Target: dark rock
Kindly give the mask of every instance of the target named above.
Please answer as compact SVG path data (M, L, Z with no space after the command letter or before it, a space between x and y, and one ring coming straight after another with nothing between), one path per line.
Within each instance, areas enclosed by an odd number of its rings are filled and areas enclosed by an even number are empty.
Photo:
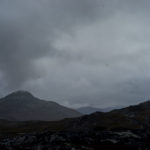
M22 136L18 136L14 138L10 139L6 139L0 142L0 150L121 150L146 150L150 149L149 139L149 135L143 130L139 130L133 131L130 130L122 132L120 131L104 131L84 130L86 131L78 132L54 132L56 133L50 132L37 133L31 134L27 134Z

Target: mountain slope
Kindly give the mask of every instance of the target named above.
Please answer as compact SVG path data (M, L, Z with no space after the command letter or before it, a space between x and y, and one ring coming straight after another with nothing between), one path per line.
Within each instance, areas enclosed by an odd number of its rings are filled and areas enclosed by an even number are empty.
M130 129L145 128L150 128L150 101L148 101L146 102L124 108L116 110L113 110L109 112L97 112L89 115L81 116L81 117L70 120L70 123L68 123L68 129L69 127L69 126L74 128L75 129L82 129L80 130L87 128L87 129L90 128L107 129L111 129L122 128L122 129L126 128Z
M56 103L51 101L46 101L38 99L28 92L22 91L17 91L19 92L15 92L1 99L0 100L0 119L11 120L23 121L30 120L43 120L47 121L58 120L65 118L76 117L82 115L76 111L72 109L67 108Z
M124 107L119 106L121 107L113 107L103 108L99 108L87 106L88 107L81 107L76 109L77 111L83 114L90 114L96 112L107 112L111 111L115 109L120 109Z
M101 112L97 112L90 115L87 115L76 118L65 119L60 121L46 122L37 121L23 122L11 122L0 120L0 150L4 150L29 149L33 150L37 149L44 150L51 148L60 150L64 149L68 150L72 149L91 150L100 150L98 149L107 150L150 150L150 141L149 143L150 136L150 101L137 105L128 107L119 110L115 110L110 112L105 113Z

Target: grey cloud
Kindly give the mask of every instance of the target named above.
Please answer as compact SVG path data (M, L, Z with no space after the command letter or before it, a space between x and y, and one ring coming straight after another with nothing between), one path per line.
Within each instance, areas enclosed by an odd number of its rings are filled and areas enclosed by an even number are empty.
M1 1L1 5L0 32L0 41L1 41L0 45L1 49L0 54L1 69L7 77L8 82L10 87L18 87L31 77L36 77L35 71L33 65L32 67L32 62L37 59L50 53L49 55L56 54L52 46L51 48L51 43L55 38L56 35L54 33L55 29L58 33L62 29L64 33L67 28L68 31L70 27L72 27L76 20L73 19L78 18L77 22L82 19L86 12L86 16L94 14L94 4L90 6L90 1L77 2L73 1L64 0L63 2L59 0L55 1L37 1L33 0L21 1L16 0L14 1ZM86 4L88 8L82 9Z
M130 0L82 0L20 0L0 0L0 71L1 93L6 93L18 89L24 89L29 90L42 98L51 99L66 105L80 106L81 105L98 105L102 107L114 105L125 105L135 103L142 100L148 99L150 95L148 91L149 83L149 50L150 46L148 40L150 37L149 27L150 23L147 19L149 16L149 1L145 0L141 1L137 0L130 1Z

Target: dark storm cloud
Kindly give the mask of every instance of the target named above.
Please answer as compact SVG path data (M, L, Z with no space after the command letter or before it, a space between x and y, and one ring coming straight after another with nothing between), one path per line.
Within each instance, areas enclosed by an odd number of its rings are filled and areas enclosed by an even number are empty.
M1 93L6 93L18 89L25 89L30 91L43 98L50 98L61 103L69 106L92 105L106 106L117 105L124 105L139 102L137 101L148 99L150 95L148 91L149 87L149 77L150 69L149 65L150 47L149 40L150 36L149 27L150 23L149 19L149 6L150 2L147 0L106 0L20 0L0 0L0 87Z
M54 31L60 32L58 31L63 29L63 32L74 24L77 24L81 19L85 20L85 15L87 19L94 17L94 13L96 4L95 3L91 4L89 0L85 2L86 1L79 1L64 0L63 2L59 0L53 1L39 1L31 0L23 1L16 0L14 1L0 1L1 14L0 15L0 49L1 49L0 53L1 71L3 72L7 79L10 87L16 87L21 85L28 79L36 76L34 68L32 64L33 60L38 58L44 56L49 52L51 56L56 51L51 47L51 43L55 38Z

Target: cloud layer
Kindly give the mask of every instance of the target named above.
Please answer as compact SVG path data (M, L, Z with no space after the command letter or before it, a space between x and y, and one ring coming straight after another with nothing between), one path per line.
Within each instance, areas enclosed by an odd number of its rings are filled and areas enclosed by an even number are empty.
M149 45L150 34L149 27L150 23L149 18L149 0L125 0L127 1L119 0L69 0L19 0L1 0L0 3L0 88L0 94L4 95L12 91L20 89L27 90L42 98L55 101L68 106L77 107L87 105L92 105L102 107L133 104L150 98L149 90L150 86L150 56Z

